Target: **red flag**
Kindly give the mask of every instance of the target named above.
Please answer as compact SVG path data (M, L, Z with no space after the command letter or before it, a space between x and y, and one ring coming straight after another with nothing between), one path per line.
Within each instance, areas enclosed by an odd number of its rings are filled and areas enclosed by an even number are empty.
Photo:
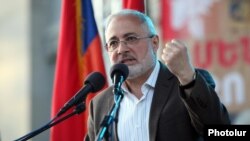
M78 90L83 86L83 82L86 76L90 73L94 71L100 72L106 77L105 69L102 56L101 46L101 42L94 17L92 5L90 0L63 0L62 4L61 23L59 39L59 45L57 54L57 58L55 75L53 95L52 102L52 118L54 117L68 100L75 95ZM87 118L88 114L87 107L84 113L80 115L76 115L58 124L51 129L51 134L50 141L82 141L84 137L87 132ZM88 106L90 99L95 95L90 93L86 101L86 106ZM70 109L66 114L71 112Z
M132 9L137 10L143 13L145 13L145 9L144 0L123 0L123 9Z
M161 17L160 15L161 19L162 33L163 42L165 42L176 37L176 34L174 30L171 25L172 25L171 20L172 17L170 16L172 15L171 11L171 7L172 1L170 0L162 0L161 3L162 1L161 8L162 12L161 13Z

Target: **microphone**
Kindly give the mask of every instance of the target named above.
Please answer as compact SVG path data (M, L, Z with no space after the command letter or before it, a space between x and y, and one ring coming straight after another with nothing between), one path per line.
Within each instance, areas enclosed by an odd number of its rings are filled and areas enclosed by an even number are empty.
M113 91L115 95L120 89L122 84L126 79L129 73L129 71L127 65L120 63L118 64L116 64L111 67L110 72L111 72L110 75L112 79L113 84L114 82L114 87Z
M57 112L57 117L63 114L64 113L73 106L78 104L85 100L88 94L88 93L92 92L96 92L102 89L105 84L105 79L103 75L99 72L92 72L92 73L88 75L84 82L85 86L80 89L65 105L64 103L63 109L62 107L58 113Z

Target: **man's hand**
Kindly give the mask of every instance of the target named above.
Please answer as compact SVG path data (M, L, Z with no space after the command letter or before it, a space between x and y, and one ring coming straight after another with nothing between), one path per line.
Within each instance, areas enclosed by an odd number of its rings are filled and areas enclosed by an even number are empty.
M180 41L174 39L166 44L163 50L162 59L168 67L171 72L177 77L181 85L183 85L187 84L193 80L193 77L195 73L195 69L194 68L190 62L190 60L187 48L184 43L183 43Z

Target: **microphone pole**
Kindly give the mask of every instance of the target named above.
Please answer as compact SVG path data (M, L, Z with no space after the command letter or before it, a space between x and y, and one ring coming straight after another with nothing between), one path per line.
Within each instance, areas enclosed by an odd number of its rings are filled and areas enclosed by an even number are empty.
M98 139L97 137L96 141L100 141L103 140L104 136L105 137L107 141L109 137L109 135L110 135L108 131L109 129L109 127L113 122L116 117L116 114L120 106L120 103L123 97L123 93L121 89L120 89L116 91L115 96L115 103L114 103L108 116L105 116L101 124L101 128L102 127L99 131L97 135Z
M120 106L120 102L122 101L124 94L122 89L121 88L122 83L124 82L127 77L129 72L128 67L124 64L115 64L111 69L111 78L113 79L114 85L113 91L114 95L114 103L109 114L110 115L105 116L101 124L101 128L98 133L96 138L95 141L102 141L105 136L106 141L107 140L109 140L109 138L112 134L111 135L108 131L110 126L113 122L116 117L117 111L118 111Z
M46 130L63 121L69 118L74 115L82 113L85 109L86 108L85 103L86 102L83 102L79 104L75 107L74 111L58 119L57 120L58 116L57 116L50 121L50 122L38 129L33 131L34 132L31 132L13 141L25 141L37 135Z
M61 122L69 118L74 115L82 113L86 108L85 103L86 98L89 92L96 92L100 90L101 90L105 83L105 79L103 75L101 73L97 72L92 72L94 73L89 74L86 79L84 83L85 83L85 87L81 88L60 110L56 116L45 125L38 129L25 135L24 136L17 139L14 141L25 141L35 136L44 131ZM73 106L76 106L73 112L63 117L59 118L62 115Z

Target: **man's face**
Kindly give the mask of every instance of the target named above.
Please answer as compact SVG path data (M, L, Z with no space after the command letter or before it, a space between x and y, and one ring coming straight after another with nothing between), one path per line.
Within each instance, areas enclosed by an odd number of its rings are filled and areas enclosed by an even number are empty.
M119 44L117 48L113 51L112 52L108 52L110 60L112 64L121 63L123 63L127 65L129 69L129 74L128 79L136 78L137 77L143 74L153 67L156 61L156 52L158 48L158 37L154 37L152 38L146 38L140 39L134 43L132 44L127 44L123 42L119 42ZM122 41L132 39L133 37L137 37L139 38L144 37L148 37L150 36L148 31L145 26L145 25L142 24L140 20L133 16L119 16L121 17L117 17L113 18L106 30L105 34L106 40L107 42L114 41Z

